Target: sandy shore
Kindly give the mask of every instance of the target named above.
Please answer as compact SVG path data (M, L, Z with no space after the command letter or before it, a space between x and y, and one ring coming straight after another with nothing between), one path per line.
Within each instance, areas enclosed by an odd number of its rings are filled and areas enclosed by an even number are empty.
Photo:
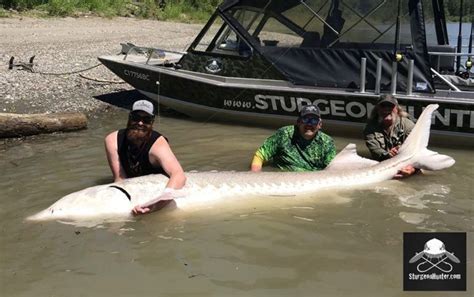
M30 56L36 55L34 68L37 72L60 73L76 71L99 64L97 56L120 53L121 48L120 43L129 42L141 46L148 46L166 49L183 50L191 43L203 25L160 22L151 20L140 20L129 18L106 19L93 17L78 18L48 19L22 18L10 18L0 19L0 112L19 113L35 113L73 111L84 112L89 114L106 110L111 106L93 97L133 89L127 84L114 84L97 82L83 78L78 74L62 75L45 75L18 69L8 70L8 62L11 56L15 56L15 62L28 62ZM102 65L82 74L90 78L109 81L121 81Z

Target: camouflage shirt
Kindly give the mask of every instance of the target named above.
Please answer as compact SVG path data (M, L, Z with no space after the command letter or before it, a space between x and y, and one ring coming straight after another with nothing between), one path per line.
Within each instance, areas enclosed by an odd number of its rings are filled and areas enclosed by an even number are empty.
M272 160L274 165L279 168L288 171L312 171L324 169L332 160L336 156L336 151L333 139L325 133L319 131L315 138L308 140L304 139L300 134L296 126L286 126L277 130L277 132L265 140L262 146L257 150L256 155L265 162Z
M402 144L412 130L415 124L409 119L405 117L398 117L397 121L393 129L390 134L387 134L379 123L375 121L369 121L364 130L365 140L367 146L372 155L373 159L380 161L390 158L389 151L392 148Z

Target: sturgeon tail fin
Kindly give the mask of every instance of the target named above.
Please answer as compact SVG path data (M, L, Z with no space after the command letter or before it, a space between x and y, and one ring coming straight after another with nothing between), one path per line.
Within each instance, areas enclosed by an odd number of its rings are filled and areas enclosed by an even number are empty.
M399 150L398 156L412 156L412 165L417 168L432 170L439 170L450 167L455 163L455 160L449 156L439 154L436 152L428 150L427 147L429 140L431 121L433 112L439 107L437 104L429 104L424 110L418 119L415 126Z

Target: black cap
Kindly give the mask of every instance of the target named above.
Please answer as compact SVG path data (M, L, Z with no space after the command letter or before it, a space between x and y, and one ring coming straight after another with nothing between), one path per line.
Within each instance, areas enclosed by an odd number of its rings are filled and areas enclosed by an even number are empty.
M315 105L306 105L305 107L304 105L300 111L299 118L302 118L308 116L313 116L319 118L320 118L320 112L319 108Z
M393 105L398 105L398 101L397 100L394 96L390 95L384 95L377 101L377 105L379 105L383 103L391 103Z

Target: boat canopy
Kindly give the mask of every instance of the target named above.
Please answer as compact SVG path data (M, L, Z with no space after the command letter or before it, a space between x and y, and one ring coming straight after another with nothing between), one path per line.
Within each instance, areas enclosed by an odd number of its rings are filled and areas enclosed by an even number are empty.
M409 72L409 60L414 60L413 83L413 92L435 92L431 74L424 20L424 4L429 6L431 12L439 12L439 8L433 8L434 3L442 4L442 0L261 0L226 0L219 7L216 13L203 31L223 22L233 31L234 43L243 42L243 46L238 44L240 52L246 49L252 54L258 54L262 56L285 77L294 84L311 86L345 88L358 88L360 83L361 59L366 57L366 88L375 88L377 60L382 59L381 90L391 90L392 68L395 61L398 69L397 91L406 91ZM230 40L218 40L216 36L212 42L223 42L221 48L232 45ZM446 32L446 28L439 27L435 30L438 35ZM447 44L445 39L439 41L439 36L436 44ZM222 36L222 29L213 32ZM198 39L207 33L202 31ZM213 47L207 47L208 52Z

